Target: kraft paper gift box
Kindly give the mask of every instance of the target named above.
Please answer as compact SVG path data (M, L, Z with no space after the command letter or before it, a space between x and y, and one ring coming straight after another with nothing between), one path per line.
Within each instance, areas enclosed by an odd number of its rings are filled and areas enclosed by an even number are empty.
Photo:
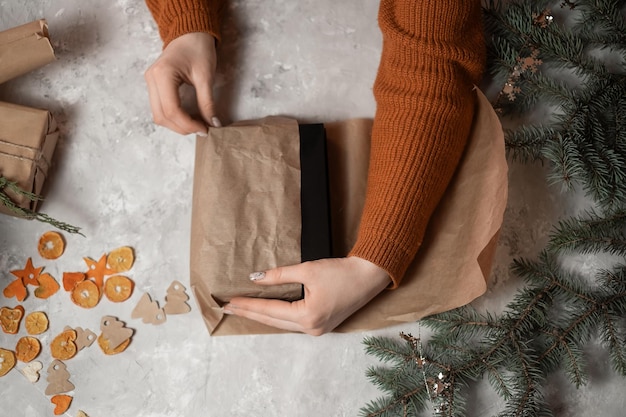
M39 195L41 192L48 174L52 158L59 134L55 120L48 111L0 102L0 175L17 184L22 190ZM24 196L16 194L6 187L3 191L20 207L35 211L37 207L37 201L32 201ZM7 214L15 214L10 210L0 203L0 212Z
M384 291L336 328L336 332L369 330L418 320L423 317L465 305L485 293L507 200L508 173L503 132L498 118L485 96L476 88L477 107L472 131L456 173L431 219L421 247L398 289ZM260 132L258 137L249 136L251 149L241 150L241 161L246 160L245 153L265 155L252 159L272 175L251 175L250 182L258 184L259 193L274 193L274 201L259 202L254 196L242 206L252 206L254 214L248 215L245 210L223 207L212 221L207 221L206 211L220 206L223 196L211 185L216 179L233 181L227 189L230 194L241 195L242 189L232 168L214 164L222 155L206 153L206 138L197 138L192 217L191 266L191 286L209 332L213 335L280 333L284 331L243 318L222 313L223 300L213 294L212 289L216 282L232 280L230 274L237 268L235 278L242 286L233 285L234 295L266 296L262 291L270 288L254 286L247 277L250 272L266 269L257 263L259 256L269 261L267 267L300 263L299 235L297 231L300 221L298 209L293 196L298 196L300 183L295 179L276 189L272 187L294 176L289 173L298 170L298 151L293 149L283 154L278 143L282 137L298 135L297 121L278 118L267 118L262 120L247 122ZM326 124L333 257L345 256L355 242L365 197L372 120L359 119ZM245 256L226 260L224 269L207 268L207 263L215 263L216 248L225 243L230 246L255 248ZM238 125L209 131L224 136L246 136ZM286 160L282 164L268 163L276 160L276 153ZM276 298L291 298L280 294L281 288L274 288ZM256 227L267 217L272 220L261 228ZM296 285L290 288L296 295L300 288Z
M8 29L0 32L0 84L11 79L27 73L35 69L45 65L55 60L54 52L49 39L47 22L43 19Z

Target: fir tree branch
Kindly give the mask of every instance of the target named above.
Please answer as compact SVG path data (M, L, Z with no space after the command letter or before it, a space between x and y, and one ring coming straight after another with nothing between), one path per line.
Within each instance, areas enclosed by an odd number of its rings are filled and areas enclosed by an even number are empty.
M603 322L604 324L602 330L602 338L606 345L608 345L608 349L611 356L611 361L613 365L613 369L621 375L626 376L626 353L625 349L626 341L619 336L615 322L620 317L612 317L605 311L601 311L604 318Z
M0 203L18 216L27 219L32 220L32 219L52 225L52 226L69 233L84 235L80 232L80 228L53 218L44 213L39 213L27 208L24 208L17 205L6 192L5 189L7 189L18 195L22 195L31 201L41 201L42 199L37 195L22 189L16 183L11 181L0 175Z

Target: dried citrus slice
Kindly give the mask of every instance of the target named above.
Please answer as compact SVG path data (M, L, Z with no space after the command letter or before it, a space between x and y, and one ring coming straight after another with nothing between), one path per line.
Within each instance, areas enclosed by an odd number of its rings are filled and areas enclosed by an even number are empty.
M16 358L14 352L6 349L0 348L0 377L5 375L14 367L16 362Z
M57 281L51 275L47 273L43 273L37 279L39 286L35 289L34 294L36 298L46 299L53 295L58 291L60 287Z
M22 280L18 278L10 283L5 287L3 291L3 295L8 298L15 297L17 301L22 301L26 298L27 294L27 290Z
M46 232L40 237L38 247L38 251L42 258L50 260L59 258L63 254L65 247L65 243L63 238L59 232L50 231Z
M20 270L13 270L9 272L18 278L21 279L24 285L38 285L37 278L43 269L43 267L39 267L35 268L32 263L32 259L28 258L24 269Z
M74 342L77 336L76 331L72 329L68 329L70 330L65 330L54 338L50 345L51 352L53 358L61 360L65 360L70 359L75 356L78 350L76 345Z
M84 281L86 278L86 274L79 272L64 272L62 280L63 284L64 291L72 291L75 286L80 282Z
M24 308L20 305L13 308L4 307L0 308L0 325L5 333L14 334L18 332L20 323L22 318L24 314Z
M91 308L95 307L98 303L100 299L100 291L97 285L93 281L89 280L85 280L77 284L72 291L71 296L72 301L77 305L84 308Z
M61 415L65 413L69 408L72 401L73 397L65 394L59 394L51 397L50 402L55 405L54 412L53 410L54 415Z
M109 300L113 302L122 302L128 299L132 294L134 287L134 282L126 276L118 275L110 277L106 280L104 288L104 293Z
M127 246L123 246L113 250L109 254L107 258L107 263L110 270L117 273L122 272L128 271L132 266L134 262L134 253L132 248Z
M127 348L130 343L131 339L127 339L114 349L110 348L110 344L109 340L105 338L102 333L97 340L100 347L104 353L108 355L112 355L117 354L123 352Z
M31 361L36 358L39 354L41 350L41 345L40 341L36 338L31 336L24 336L17 341L15 352L16 358L21 361L27 363Z
M49 321L45 313L40 311L36 311L27 315L25 319L25 327L28 334L32 335L36 335L40 334L44 332L48 329Z
M89 269L86 272L87 278L93 279L98 286L99 289L102 289L104 282L104 278L106 275L110 275L114 272L107 267L107 258L106 254L103 254L98 261L96 261L90 258L86 257L83 258Z

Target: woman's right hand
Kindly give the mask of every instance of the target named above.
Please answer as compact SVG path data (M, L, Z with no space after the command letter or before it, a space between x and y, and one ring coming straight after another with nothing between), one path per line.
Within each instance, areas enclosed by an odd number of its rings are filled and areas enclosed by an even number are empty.
M213 85L216 68L216 53L214 37L207 33L195 32L182 35L169 43L163 51L161 55L148 69L145 74L150 100L151 109L155 123L184 135L193 134L207 135L208 126L220 127L221 123L217 117L213 95ZM182 84L189 84L195 88L198 107L202 120L196 120L182 109L179 89Z

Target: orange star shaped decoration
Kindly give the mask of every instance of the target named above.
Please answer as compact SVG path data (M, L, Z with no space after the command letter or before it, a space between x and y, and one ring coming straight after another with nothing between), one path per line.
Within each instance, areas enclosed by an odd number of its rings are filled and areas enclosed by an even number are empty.
M104 283L104 278L106 275L110 275L115 272L107 268L107 257L105 253L97 262L92 259L87 257L83 258L86 263L88 267L88 271L86 273L88 279L93 279L97 286L102 290Z
M24 269L11 271L9 272L18 278L21 279L24 285L30 285L39 286L38 279L44 267L35 268L32 263L32 259L28 258Z

